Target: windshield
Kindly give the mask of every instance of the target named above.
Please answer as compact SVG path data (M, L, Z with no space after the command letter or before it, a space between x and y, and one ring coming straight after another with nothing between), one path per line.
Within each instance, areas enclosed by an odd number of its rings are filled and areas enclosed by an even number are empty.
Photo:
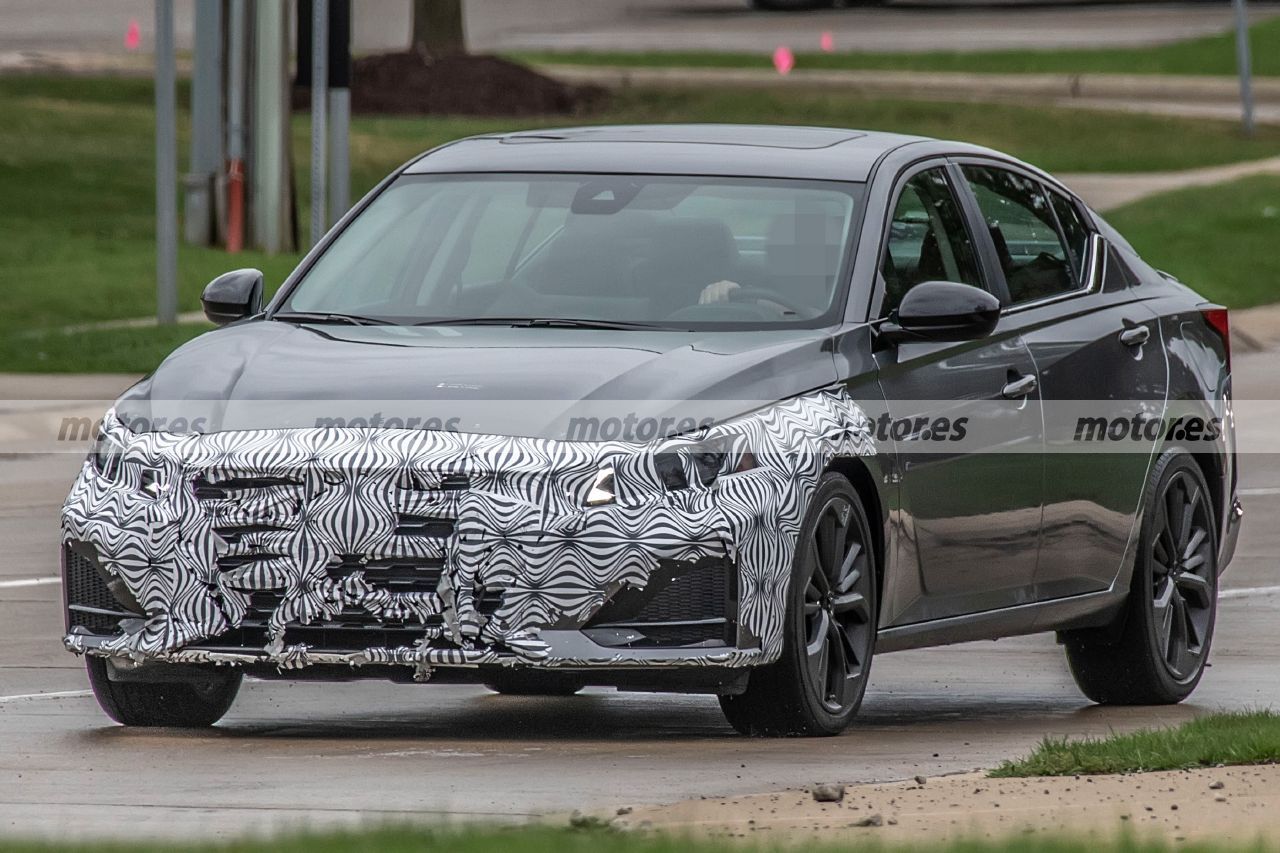
M327 248L277 309L276 315L350 315L370 321L401 323L592 321L581 326L613 328L751 328L814 323L834 315L861 185L811 181L559 174L404 176L381 193Z

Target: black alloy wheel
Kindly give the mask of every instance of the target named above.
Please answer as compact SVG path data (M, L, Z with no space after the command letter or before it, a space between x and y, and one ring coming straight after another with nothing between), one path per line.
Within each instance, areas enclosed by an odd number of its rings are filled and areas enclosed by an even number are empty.
M1093 701L1106 704L1170 704L1182 701L1195 689L1205 669L1216 621L1218 536L1211 492L1199 465L1186 453L1168 452L1155 463L1146 492L1141 531L1127 606L1110 627L1063 632L1069 666L1080 689Z
M778 662L752 670L744 694L721 696L721 705L730 723L740 733L759 736L823 736L841 733L857 713L866 689L874 647L877 585L876 559L870 525L862 501L846 478L832 472L822 478L800 529L794 562L782 654Z

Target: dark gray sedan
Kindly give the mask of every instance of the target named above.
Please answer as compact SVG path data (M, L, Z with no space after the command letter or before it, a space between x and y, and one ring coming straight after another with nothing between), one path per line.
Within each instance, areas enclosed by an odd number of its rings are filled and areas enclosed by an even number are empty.
M1226 311L1144 262L1121 236L1050 175L993 150L920 138L821 127L649 126L547 130L463 139L412 160L374 190L310 253L264 308L262 274L238 269L209 284L203 305L220 327L179 348L109 411L62 512L68 649L83 656L104 711L128 725L210 725L227 711L243 677L473 681L507 693L570 694L586 686L716 694L736 730L759 735L835 735L857 714L875 652L1039 632L1058 631L1080 689L1098 703L1171 703L1187 697L1200 679L1213 635L1218 578L1233 554L1239 523Z

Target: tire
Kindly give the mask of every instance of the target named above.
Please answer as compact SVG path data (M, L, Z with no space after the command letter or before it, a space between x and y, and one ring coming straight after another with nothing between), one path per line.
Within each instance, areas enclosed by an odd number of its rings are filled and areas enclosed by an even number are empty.
M485 687L499 694L517 696L570 696L575 694L585 686L581 680L571 674L544 670L527 670L510 669L493 673L484 682Z
M109 679L106 659L88 656L86 663L89 680L94 694L103 711L114 721L125 726L199 728L211 726L224 716L234 701L242 681L242 672L228 668L208 668L208 679L188 682L170 681L159 682L113 681Z
M1088 698L1100 704L1129 705L1175 704L1187 698L1199 684L1210 649L1216 619L1218 539L1208 486L1198 465L1185 453L1171 452L1157 460L1146 488L1145 508L1127 605L1110 628L1065 632L1063 636L1069 667L1078 686Z
M833 736L843 731L856 715L866 689L875 642L875 615L877 611L877 567L870 525L862 501L846 478L830 472L821 479L800 528L787 602L783 651L778 661L751 671L745 693L720 697L721 708L731 725L741 734L752 736Z

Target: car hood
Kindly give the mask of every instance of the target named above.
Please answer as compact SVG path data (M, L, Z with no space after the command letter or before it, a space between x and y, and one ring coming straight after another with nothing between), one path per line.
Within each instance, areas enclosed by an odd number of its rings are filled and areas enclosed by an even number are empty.
M577 440L609 439L647 440L732 416L833 383L836 377L829 330L802 329L719 332L603 330L479 326L425 327L310 325L254 320L210 332L181 347L118 402L117 412L134 430L207 432L324 426L440 428L466 432Z

